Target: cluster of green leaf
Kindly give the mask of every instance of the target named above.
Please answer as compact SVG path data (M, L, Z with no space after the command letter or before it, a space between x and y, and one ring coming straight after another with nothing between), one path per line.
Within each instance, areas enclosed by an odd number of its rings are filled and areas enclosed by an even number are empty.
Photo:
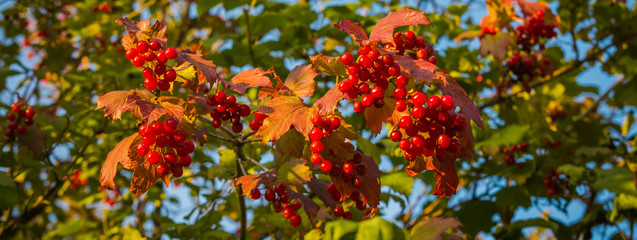
M343 5L309 1L282 3L270 1L122 1L56 1L36 0L17 2L3 11L4 20L0 22L5 38L0 45L0 82L3 86L1 108L7 109L17 93L37 109L34 128L14 143L1 136L3 150L0 163L0 211L0 238L112 238L131 239L164 235L181 238L234 238L238 234L223 226L224 221L247 224L240 236L250 238L290 238L304 234L307 239L385 239L389 238L440 239L472 238L481 232L503 239L523 238L522 229L535 226L538 235L546 230L560 239L591 238L594 228L635 222L637 192L634 177L637 171L633 114L629 111L637 106L635 72L637 40L630 24L637 19L634 7L615 0L582 1L553 1L554 12L561 20L558 38L548 40L545 55L553 62L555 70L528 94L518 86L495 98L486 94L503 81L504 63L463 42L444 49L437 65L453 76L478 106L482 106L485 129L474 127L476 157L458 162L460 195L450 198L429 198L436 181L431 170L409 178L405 172L405 163L395 143L364 132L356 142L358 149L386 167L380 177L382 207L398 202L399 208L391 222L377 217L359 223L342 220L330 221L320 226L302 226L302 232L290 227L289 222L261 201L252 202L229 192L232 181L239 171L236 158L263 159L272 148L258 143L246 143L239 153L232 145L211 136L205 148L195 150L193 167L168 190L158 182L142 197L136 197L125 187L117 190L121 197L100 187L99 172L109 152L122 140L137 130L136 121L129 113L113 124L95 109L97 97L114 90L135 89L143 85L141 72L126 60L120 41L127 33L115 20L124 15L131 19L160 19L167 26L168 44L195 51L214 61L222 78L230 79L247 65L264 69L274 68L278 76L288 76L287 62L302 60L308 64L312 55L336 56L359 47L349 36L331 25L346 19L360 23L367 33L390 11L413 7L397 1L365 1ZM485 6L457 4L444 7L426 15L435 27L407 27L434 44L453 38L469 30L480 30L479 24L468 18L473 8ZM584 203L583 217L568 225L547 216L521 221L512 219L517 209L537 207L539 199L545 199L560 212L571 202ZM595 65L619 79L611 88L614 92L605 94L577 83L578 76ZM527 141L530 149L518 157L525 167L505 166L502 148ZM555 168L562 181L562 191L548 197L542 180ZM310 102L326 94L330 79L321 75L315 79L320 83ZM78 169L88 185L71 190L69 178ZM597 111L600 104L613 112L628 111L622 124L614 121L614 116ZM364 126L366 117L354 114L344 119L354 127ZM114 179L116 186L127 186L132 174L127 170ZM250 89L245 93L253 108L259 105L257 89ZM246 170L249 175L263 170L260 166L246 161ZM567 117L553 121L549 116L552 111L565 111ZM416 181L427 185L422 192L412 191ZM617 236L630 240L632 232L621 229ZM278 162L267 162L263 167L282 170ZM99 5L110 6L110 11L99 11ZM563 143L554 149L546 141ZM498 11L500 18L515 12ZM505 48L502 53L509 57L513 49ZM451 233L450 229L458 229L463 235ZM9 122L3 118L0 124L4 128ZM251 213L247 222L244 209ZM475 81L479 74L486 80ZM115 205L107 203L115 197Z

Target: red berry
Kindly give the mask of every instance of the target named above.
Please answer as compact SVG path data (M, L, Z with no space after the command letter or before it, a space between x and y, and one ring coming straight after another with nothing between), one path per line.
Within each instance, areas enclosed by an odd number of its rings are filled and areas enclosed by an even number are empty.
M344 213L343 216L344 219L351 220L353 219L353 214L349 211L348 211Z
M451 143L451 139L445 134L442 134L438 137L437 142L437 146L440 148L445 149L449 147Z
M144 53L148 51L149 47L149 46L148 42L144 41L139 41L136 46L139 53Z
M167 48L164 52L167 59L173 59L177 58L177 52L174 48L170 47L171 48Z
M399 100L395 102L395 106L393 107L395 107L397 111L402 112L406 110L407 108L407 103L403 100Z
M150 151L146 156L147 159L150 164L156 164L160 162L161 160L161 155L156 151Z
M435 56L431 56L428 61L433 64L436 64L437 60Z
M126 50L126 55L127 59L132 60L139 54L138 50L134 48L132 48L127 51Z
M8 113L7 115L7 119L10 119L8 120L13 121L16 117L14 113Z
M288 206L289 207L284 207L283 210L282 215L286 218L290 219L295 213L296 215L295 211L292 207Z
M417 58L420 59L424 60L425 59L428 57L428 53L427 52L424 48L420 48L417 52Z
M350 65L354 60L352 54L348 52L346 52L342 54L340 58L341 63L343 63L345 65Z
M414 39L415 37L415 36L414 32L409 30L408 32L407 30L404 34L404 37L407 39Z
M144 82L144 85L146 89L150 91L154 91L157 87L158 83L157 79L155 77L151 76L150 78L146 78Z
M315 153L319 153L323 151L324 147L322 143L323 142L317 141L313 142L312 142L310 147L312 152Z
M144 53L144 57L147 62L151 62L155 60L156 56L153 52L147 51L149 52Z
M412 127L413 126L413 122L410 116L403 116L399 121L399 126L404 129L408 129Z
M143 55L138 55L136 56L135 56L133 60L131 61L133 61L133 65L137 67L142 67L145 63L145 59Z
M249 116L251 111L249 106L245 104L243 104L239 106L239 111L238 109L239 114L241 117L245 117Z
M446 111L452 110L454 107L454 101L452 97L448 95L443 95L441 99L441 109L445 110Z
M274 190L269 188L265 191L265 195L264 195L266 200L272 202L270 201L274 201L276 197L276 194Z
M384 96L385 89L382 88L378 86L375 87L370 90L370 94L373 98L377 99L385 97Z
M399 142L402 137L402 133L400 131L396 130L395 130L390 133L390 139L394 142Z
M322 163L323 162L323 158L320 154L316 153L313 153L311 156L311 162L314 164L318 165Z
M167 82L171 82L175 80L177 75L176 74L175 70L174 69L171 69L167 70L164 74L164 80L169 81Z
M156 54L156 58L157 62L159 62L161 64L165 64L168 60L168 59L163 51L161 51Z
M302 222L302 218L297 214L295 214L290 217L290 224L295 227L299 226Z
M414 104L414 105L418 106L422 106L427 102L427 98L425 94L421 92L418 92L414 94L411 99Z
M161 91L168 91L170 88L171 87L170 82L169 82L165 80L160 80L158 83L158 89Z
M154 77L154 71L150 68L147 67L143 69L142 73L145 78L149 78Z
M327 172L326 173L331 171L332 169L332 163L330 161L326 160L325 160L320 164L320 168L323 172Z
M9 125L9 128L12 129L16 129L18 127L18 123L15 121L11 121Z
M434 95L430 97L429 96L428 102L428 106L432 108L435 108L439 106L440 102L440 98L438 96Z
M173 165L177 164L177 158L178 158L176 154L172 152L165 152L163 156L165 162L171 165Z
M160 49L161 47L161 43L157 40L153 40L149 45L150 49L154 51L156 51Z
M256 119L254 119L250 121L249 126L252 131L259 131L257 130L261 127L262 123Z
M285 184L281 182L280 182L276 184L274 189L276 193L281 194L284 192L285 192L286 188Z
M344 213L344 210L342 206L338 206L333 210L334 216L338 217L342 217Z
M397 87L394 89L393 96L397 99L405 99L407 95L407 92L405 88L401 87Z
M309 136L312 141L320 141L322 139L323 135L323 133L321 129L316 127L314 127L311 131Z
M255 187L251 190L250 195L253 200L255 200L261 198L261 194L260 190L256 187Z
M156 140L156 136L152 134L149 134L143 137L143 141L142 142L147 146L153 146L151 145L155 144Z
M361 99L361 102L360 102L363 107L368 107L372 105L374 100L374 97L369 94L365 94Z
M330 118L330 128L334 130L339 128L341 124L341 121L339 117L333 116L335 117Z
M344 173L349 174L353 174L355 170L356 166L352 161L346 161L343 166L342 169Z
M180 156L179 162L181 166L186 167L190 166L192 162L192 157L191 159L190 155L183 155L185 156Z
M404 151L406 151L410 149L411 145L410 141L408 141L410 140L406 138L399 141L399 148Z
M30 126L34 124L34 122L33 118L29 118L29 117L25 119L24 122L25 125Z
M163 176L167 175L168 174L170 170L167 164L165 163L160 163L158 164L156 169L159 174Z
M8 129L5 130L5 135L10 138L14 137L14 133L13 129L8 128Z
M234 123L232 126L232 128L233 132L237 133L241 133L239 132L243 131L243 124L239 122L238 123Z
M173 136L174 141L181 143L185 142L188 136L186 132L187 131L181 130L176 130Z
M168 118L170 119L166 119L163 126L164 130L164 131L173 133L177 128L178 124L177 120L176 120L172 118Z
M34 117L36 113L34 109L32 108L28 108L25 112L27 118L32 118ZM10 120L12 120L11 118Z
M367 169L366 165L360 164L358 166L357 164L356 170L357 174L363 176L361 175L365 175L367 171Z
M142 143L143 144L138 144L137 148L136 146L136 151L139 156L143 156L149 153L150 149L148 146Z
M361 103L362 102L355 102L353 108L354 112L361 114L364 112L365 108Z

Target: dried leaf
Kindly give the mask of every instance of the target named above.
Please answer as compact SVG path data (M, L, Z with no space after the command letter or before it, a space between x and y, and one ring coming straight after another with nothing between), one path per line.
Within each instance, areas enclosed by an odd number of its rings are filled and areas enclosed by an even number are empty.
M428 18L424 15L424 11L421 12L410 9L403 9L397 12L391 12L385 17L377 22L370 35L369 42L379 42L390 43L395 46L393 36L394 28L402 26L417 26L421 24L432 25Z
M347 67L341 63L339 57L333 57L325 56L320 53L318 55L310 57L312 64L317 71L323 74L330 76L345 76L347 73Z
M432 157L417 156L414 160L409 162L409 166L405 168L406 172L409 177L412 177L427 169L428 162L433 161Z
M208 132L206 128L202 126L196 126L194 131L192 135L193 137L199 145L201 147L208 142Z
M132 90L128 91L113 91L105 94L99 97L97 101L97 105L96 110L103 108L105 112L104 116L111 117L113 121L121 119L122 112L135 111L137 106L136 106L135 102L139 100L149 100L148 94L153 94L146 91Z
M167 115L179 121L181 121L184 115L184 109L183 105L179 105L174 103L176 98L172 97L161 97L157 99L158 104L153 103L149 101L143 100L139 100L135 101L135 105L139 107L139 111L142 118L147 120L147 123L151 123L156 121L165 115ZM183 104L184 100L181 100Z
M134 134L126 138L117 144L113 150L108 153L106 160L103 165L100 171L100 182L102 186L108 189L114 189L116 186L113 179L116 174L117 170L117 163L125 163L129 162L129 151L132 141L139 135L135 132ZM130 163L125 165L130 166Z
M334 24L335 27L344 32L350 35L350 37L354 40L358 42L362 45L363 42L367 42L368 38L366 33L364 29L362 27L360 23L349 21L351 20L343 20L338 24Z
M260 174L254 174L240 177L235 179L232 185L232 189L233 188L240 185L242 192L244 196L249 196L250 198L251 191L254 187L258 187L259 185L263 184L267 186L273 186L276 181L277 177L277 169L270 169L270 170Z
M265 75L274 73L274 69L270 68L267 72L259 68L251 69L242 72L236 75L231 79L231 83L229 89L237 92L244 95L247 88L268 86L273 89L273 87L269 77L265 76Z
M312 104L317 107L319 114L324 115L329 115L334 114L334 110L337 109L338 102L346 97L346 94L342 93L338 88L338 83L333 87L327 91L327 93L317 100Z
M295 96L278 96L264 103L264 104L256 110L269 116L264 122L263 126L258 131L256 135L260 137L264 144L273 140L277 140L293 127L307 139L310 131L313 127L309 119L314 110L303 103L301 99Z
M319 73L315 71L312 65L299 65L294 68L289 74L284 82L284 86L291 90L294 94L301 98L311 96L316 88L317 84L314 79Z
M131 191L134 195L140 196L147 192L160 178L160 174L156 170L156 166L147 162L135 167L133 171L133 175L131 179Z
M428 170L433 168L434 172L434 176L437 180L434 191L434 194L441 197L445 197L455 195L459 181L455 167L454 163L456 159L454 155L454 157L449 157L441 162L438 160L433 160L428 162Z

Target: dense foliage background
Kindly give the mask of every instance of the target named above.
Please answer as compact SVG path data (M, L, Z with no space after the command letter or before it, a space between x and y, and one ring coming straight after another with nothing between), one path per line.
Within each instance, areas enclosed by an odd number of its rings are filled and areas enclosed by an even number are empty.
M193 1L63 1L36 0L0 2L3 16L0 34L0 86L0 115L7 116L18 98L36 110L35 123L14 141L3 134L0 161L0 239L47 238L190 238L323 238L327 239L350 238L384 239L400 236L418 239L529 238L585 239L633 239L637 209L637 157L635 149L635 130L637 34L632 25L637 19L635 1L604 0L594 1L548 1L551 10L559 19L556 38L542 39L543 50L534 45L533 56L550 59L550 74L537 77L528 84L513 82L513 74L507 71L508 59L521 51L507 38L476 38L485 26L498 28L501 35L514 34L515 27L525 20L519 5L511 5L511 1L351 1L346 4L336 1ZM297 65L310 63L310 55L336 56L359 48L356 42L332 25L346 19L360 23L368 33L388 12L408 8L425 10L433 26L405 27L428 40L440 54L436 64L457 80L481 111L484 130L474 125L474 158L455 162L460 180L457 195L448 198L432 195L436 180L431 170L411 178L404 172L406 162L384 130L377 136L359 127L361 137L355 143L360 151L372 157L380 165L381 201L377 217L359 222L362 213L355 213L355 221L331 219L328 212L319 213L319 220L294 228L264 200L251 201L230 190L238 171L236 147L213 137L193 154L193 165L184 169L184 177L174 178L168 188L159 181L143 196L134 196L128 187L133 172L122 168L115 180L119 190L104 190L99 180L101 166L115 145L137 130L137 122L130 113L113 122L96 109L98 97L110 91L141 88L142 72L127 61L121 41L126 29L114 21L124 16L134 20L159 19L167 26L167 44L183 50L190 49L213 61L220 76L226 80L247 69L274 67L278 76L286 76ZM273 160L272 146L248 141L242 151L268 168L280 167ZM318 76L319 86L311 99L321 97L333 85L326 76ZM364 126L364 117L343 110L345 121L355 126ZM261 104L253 88L243 99L254 109ZM262 167L248 162L245 170L250 174L262 171ZM2 116L0 123L4 132L11 121ZM528 146L513 154L510 148L524 143ZM344 100L339 109L351 109Z

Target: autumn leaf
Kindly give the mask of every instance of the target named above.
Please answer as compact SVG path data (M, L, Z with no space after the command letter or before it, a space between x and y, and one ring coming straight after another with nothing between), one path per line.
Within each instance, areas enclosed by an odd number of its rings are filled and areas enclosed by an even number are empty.
M462 114L469 119L473 120L477 125L478 127L483 128L483 123L481 117L480 112L464 90L454 79L445 72L440 71L436 73L445 81L442 81L437 84L439 88L443 94L447 94L453 97L455 104L460 107Z
M266 75L274 73L274 69L270 68L267 72L259 68L251 69L242 72L234 76L230 81L231 83L229 89L237 92L244 95L247 88L268 86L273 88L272 84L269 77L265 76Z
M429 84L436 81L438 77L434 72L437 67L433 64L427 61L421 59L415 60L408 56L396 55L394 57L398 63L404 70L404 72L410 75L418 84L423 82Z
M115 91L109 92L99 97L97 101L97 105L96 110L103 108L105 112L104 116L110 117L113 121L121 119L122 112L134 111L138 107L135 103L139 100L149 100L152 93L142 90L142 91L133 89L135 90L123 91Z
M312 64L317 71L323 74L330 76L345 76L347 73L347 66L341 63L339 57L333 57L325 56L320 53L315 56L310 56L310 60L312 61Z
M292 129L286 133L280 138L272 143L276 147L277 151L297 158L302 158L303 154L303 150L307 143L303 135L302 135L297 131Z
M396 99L388 97L384 98L385 103L382 108L377 108L373 106L366 108L364 112L365 120L366 124L370 131L372 131L376 135L380 133L382 129L383 124L390 118L391 118L395 111L394 104Z
M201 147L208 142L208 132L206 128L202 126L196 126L192 134L193 137L199 145Z
M541 10L544 11L544 24L553 24L558 27L560 26L560 20L558 16L554 15L546 2L532 2L524 0L514 0L517 2L524 17L527 18L533 17L537 15L537 12Z
M351 140L355 140L360 137L355 129L349 124L342 119L340 127L336 130L334 130L330 136L321 140L324 146L324 150L322 153L323 157L326 159L332 160L333 163L337 163L341 165L347 160L352 158L354 154L355 150L353 145L347 141ZM305 151L309 153L309 143ZM306 158L311 154L305 154Z
M317 107L319 114L324 115L329 115L334 114L334 110L337 109L338 102L346 97L346 94L341 92L338 88L338 84L337 84L325 93L322 97L315 101L313 105Z
M213 61L204 59L202 54L191 53L184 51L177 51L178 55L177 59L179 63L187 62L191 64L198 70L203 74L210 84L212 86L219 77L216 71L216 66ZM222 83L225 81L221 81Z
M133 42L132 36L135 36L136 39L144 39L142 40L156 39L162 42L163 46L167 40L166 35L166 27L163 23L159 21L155 21L154 25L150 25L150 20L143 20L136 22L131 20L126 17L122 17L116 20L116 22L124 26L126 30L130 34L123 36L122 44L125 48L127 50L134 47Z
M117 163L121 163L126 166L132 166L129 164L123 164L125 163L129 163L129 150L133 141L138 135L138 133L134 133L134 134L126 138L118 143L113 150L108 153L106 160L100 171L100 184L104 187L108 189L114 189L116 186L113 180L116 174L117 170Z
M21 146L26 146L35 156L39 156L43 154L46 137L46 133L41 130L40 127L35 124L34 125L26 127L26 133L17 135L18 141Z
M455 167L455 156L445 155L445 159L440 160L438 159L427 162L427 169L434 170L434 177L436 178L437 182L434 189L434 194L442 197L446 197L450 196L455 195L459 181Z
M307 166L305 161L298 159L293 158L286 161L280 166L278 167L277 178L277 182L283 182L288 187L297 193L301 193L306 191L304 186L310 179L312 175L312 171L310 170L309 166Z
M161 178L160 174L156 171L156 166L147 162L134 167L133 174L131 178L131 192L136 195L140 196L147 192L155 183L159 179Z
M243 195L251 197L250 195L253 188L257 187L262 184L266 186L273 186L276 181L277 177L277 169L271 169L267 171L259 174L255 174L243 176L236 178L232 185L232 189L240 185Z
M376 163L371 156L362 155L362 160L359 164L367 166L367 171L365 175L360 176L362 184L362 187L358 188L354 187L351 180L345 181L342 177L342 175L330 176L337 189L341 192L341 200L346 200L353 191L358 191L363 195L362 199L363 203L368 204L371 208L377 207L380 201L380 171ZM342 159L343 163L348 159ZM338 165L342 166L342 162Z
M417 156L414 160L409 162L409 166L405 168L406 172L409 177L412 177L418 174L427 169L427 163L433 160L432 157L425 157L421 155L422 156Z
M183 105L177 104L174 103L174 97L161 97L157 99L158 104L153 103L149 101L143 100L136 100L135 105L139 107L139 111L142 118L147 120L147 123L151 123L156 121L162 117L167 115L179 121L183 118L184 114L184 109ZM181 102L182 101L186 102L182 98Z
M361 43L367 42L368 38L366 33L364 29L362 27L360 23L349 21L351 20L343 20L338 24L334 24L335 27L344 32L350 35L350 37L354 40L358 42L360 43L358 44L365 45Z
M275 140L277 140L293 127L307 139L310 132L313 126L309 119L311 114L316 111L309 107L299 98L295 96L278 96L264 103L264 104L256 110L269 116L256 134L257 136L261 137L263 144Z
M311 191L314 192L325 205L333 209L338 205L338 203L332 199L330 195L327 191L328 186L329 184L325 182L314 177L313 176L307 184Z
M208 97L206 95L194 93L192 93L188 95L188 102L191 104L195 104L198 110L203 113L209 113L213 111L214 109L212 106L208 105L207 101Z
M421 220L415 224L410 233L411 239L418 240L438 240L449 239L442 236L444 232L445 233L448 228L452 228L457 229L463 225L457 219L453 218L428 218Z
M393 37L394 29L401 26L417 26L421 24L428 25L432 25L428 18L424 15L424 11L421 12L410 9L403 9L397 12L391 12L385 17L377 22L370 35L369 42L377 42L390 43L395 46Z
M482 30L469 30L464 32L463 32L454 38L454 39L458 45L461 41L467 39L472 39L480 36L482 32Z
M506 57L507 51L509 46L514 46L516 41L515 37L507 33L499 32L494 35L492 34L486 34L480 39L481 41L480 49L482 56L486 56L488 53L492 54L497 61L502 61Z
M294 68L289 74L284 82L284 86L291 90L294 94L301 98L311 96L316 88L317 84L314 79L319 73L315 71L312 65L299 65Z

